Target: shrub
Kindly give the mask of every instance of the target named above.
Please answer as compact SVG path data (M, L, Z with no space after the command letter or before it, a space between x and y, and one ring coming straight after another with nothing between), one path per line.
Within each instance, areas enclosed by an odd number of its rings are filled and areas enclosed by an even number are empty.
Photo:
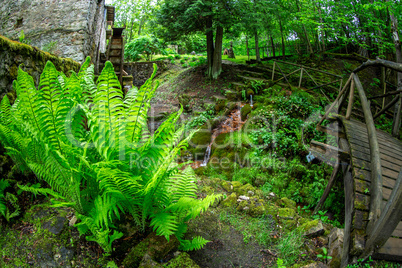
M105 66L95 85L94 80L94 68L88 57L78 74L72 73L69 78L57 71L51 62L47 63L41 76L38 91L34 86L33 78L20 68L18 72L18 77L13 86L17 93L17 98L12 107L6 95L2 100L0 106L0 140L7 149L8 153L20 167L32 170L37 177L48 183L51 188L41 188L18 185L21 189L54 197L52 201L54 207L66 206L73 208L79 221L76 226L81 234L87 234L87 240L96 241L109 253L112 249L112 242L123 235L115 229L113 222L123 213L130 213L136 224L143 229L149 224L157 233L168 238L174 234L181 243L182 249L187 250L198 249L208 241L200 237L195 237L192 241L184 240L183 236L186 231L186 222L207 209L217 196L209 196L202 200L196 199L196 187L194 175L190 167L180 171L174 161L177 154L185 147L192 134L181 140L184 130L184 126L177 127L176 123L182 111L174 112L151 136L147 126L147 113L151 99L158 85L154 86L152 80L156 73L156 64L150 79L138 90L134 88L124 97L117 77L110 62L106 62Z
M146 35L148 36L141 36L126 44L124 52L126 60L139 61L142 55L147 61L152 60L152 54L160 54L164 55L168 54L164 50L162 45L156 37Z

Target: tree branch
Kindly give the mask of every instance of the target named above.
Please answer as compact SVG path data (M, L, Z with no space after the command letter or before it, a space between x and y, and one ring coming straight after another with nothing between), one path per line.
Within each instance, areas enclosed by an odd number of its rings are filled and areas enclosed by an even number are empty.
M381 59L378 59L374 60L368 60L364 63L358 67L354 70L353 69L353 73L356 73L368 67L375 66L380 66L384 67L389 68L398 72L402 72L402 64L394 62Z

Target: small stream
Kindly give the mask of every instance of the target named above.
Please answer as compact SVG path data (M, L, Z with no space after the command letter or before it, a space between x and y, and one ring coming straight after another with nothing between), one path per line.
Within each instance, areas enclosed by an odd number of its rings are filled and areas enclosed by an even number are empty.
M237 108L228 114L227 119L220 123L217 128L213 129L212 134L211 141L207 148L205 153L203 162L198 165L202 167L207 165L210 159L211 153L211 148L215 140L219 135L224 133L228 133L240 130L246 121L247 120L243 121L241 119L241 112L240 114L241 109L244 105L245 104L241 104L239 108ZM196 166L197 169L197 163L195 166Z

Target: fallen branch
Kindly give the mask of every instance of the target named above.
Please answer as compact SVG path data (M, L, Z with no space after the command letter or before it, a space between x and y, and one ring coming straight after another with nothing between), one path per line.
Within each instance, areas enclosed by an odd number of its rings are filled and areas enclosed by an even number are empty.
M376 66L380 66L384 67L389 68L398 72L402 72L402 64L394 62L381 59L378 59L374 60L368 60L364 63L358 67L354 70L353 69L353 73L356 73L368 67Z

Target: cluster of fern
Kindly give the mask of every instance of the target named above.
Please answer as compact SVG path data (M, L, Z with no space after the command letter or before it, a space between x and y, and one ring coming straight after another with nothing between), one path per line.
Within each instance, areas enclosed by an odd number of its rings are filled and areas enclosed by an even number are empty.
M70 77L57 71L51 62L47 62L37 90L31 76L19 67L17 80L12 83L18 97L12 107L6 95L2 100L0 106L0 140L16 164L23 170L32 170L37 176L48 184L49 188L41 188L18 185L21 189L38 194L51 195L54 207L66 206L74 208L78 221L76 225L81 234L86 234L87 239L98 243L109 253L112 249L112 242L123 236L112 223L124 213L131 214L136 224L143 228L149 223L157 233L168 238L173 234L180 240L182 250L198 249L208 242L201 237L196 237L192 240L185 240L186 222L207 209L219 196L211 195L202 200L196 199L196 187L194 174L191 168L179 169L174 160L178 153L186 147L191 135L183 139L184 126L178 126L177 121L183 109L173 114L151 135L147 125L147 113L150 106L150 101L157 87L152 80L156 72L156 65L150 79L138 90L133 88L124 97L111 63L107 62L95 84L93 65L88 57L78 73L71 73Z

